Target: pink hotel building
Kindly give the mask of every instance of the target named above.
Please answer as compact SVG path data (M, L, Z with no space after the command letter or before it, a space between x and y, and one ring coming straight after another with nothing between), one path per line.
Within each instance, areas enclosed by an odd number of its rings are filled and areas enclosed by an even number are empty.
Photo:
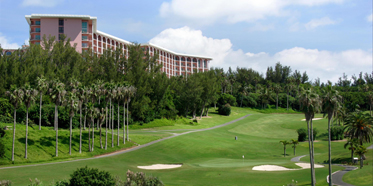
M61 33L71 40L70 43L72 45L76 44L76 50L80 53L91 48L96 54L102 54L104 50L109 49L115 50L119 47L123 47L123 52L128 55L128 46L132 44L131 42L127 41L97 30L97 18L86 15L74 15L52 14L34 14L30 15L26 15L25 17L30 27L30 44L40 44L43 36L55 36L58 40ZM141 44L144 50L148 51L152 56L157 52L159 55L158 62L163 65L162 72L165 72L168 77L190 74L197 72L209 71L209 62L213 59L209 57L177 53L172 51L150 43Z

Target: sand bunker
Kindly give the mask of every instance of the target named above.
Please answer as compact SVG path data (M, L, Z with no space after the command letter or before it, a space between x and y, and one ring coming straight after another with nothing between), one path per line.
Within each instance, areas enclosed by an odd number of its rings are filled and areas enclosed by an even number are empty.
M256 166L252 168L252 170L263 171L280 171L297 170L306 169L310 168L310 164L308 163L296 163L297 166L301 167L301 169L291 169L280 166L274 165L266 165ZM325 166L321 165L315 164L315 168L321 168Z
M314 118L311 120L319 120L324 118ZM302 119L302 121L306 121L306 119Z
M143 169L150 170L154 170L169 169L177 168L182 166L182 164L154 164L150 166L138 166L138 168Z
M290 170L294 170L296 169L291 169L280 166L274 165L263 165L259 166L256 166L252 168L252 170L263 171L283 171Z

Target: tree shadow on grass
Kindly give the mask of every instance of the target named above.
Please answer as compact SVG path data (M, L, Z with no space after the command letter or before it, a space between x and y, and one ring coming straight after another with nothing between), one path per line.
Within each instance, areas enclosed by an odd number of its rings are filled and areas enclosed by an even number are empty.
M334 165L334 163L339 164L344 164L350 162L351 162L351 157L347 157L343 158L332 158L331 160ZM324 160L323 163L329 163L329 160Z
M28 145L34 145L35 143L35 141L31 139L28 139L27 141ZM21 143L25 144L26 140L26 138L20 138L17 140Z
M318 139L324 141L328 141L328 133L327 132L325 133L319 134L317 137Z
M55 138L51 137L41 137L39 140L39 142L41 146L45 146L49 147L54 146L51 141L55 141Z

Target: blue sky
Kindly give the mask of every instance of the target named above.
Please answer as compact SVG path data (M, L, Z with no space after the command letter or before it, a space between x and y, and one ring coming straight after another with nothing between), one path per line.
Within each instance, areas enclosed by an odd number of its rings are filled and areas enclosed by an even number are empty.
M302 71L307 71L312 80L319 76L322 81L330 80L336 81L344 72L350 76L361 71L371 73L372 65L372 1L366 0L263 0L259 1L241 0L151 0L131 1L133 0L113 1L43 0L0 0L0 43L4 48L21 46L28 38L28 24L23 16L33 14L72 14L97 16L99 30L129 41L135 41L140 43L151 42L178 52L205 55L213 57L212 66L227 68L245 67L252 68L264 73L267 66L272 66L279 61L283 64Z

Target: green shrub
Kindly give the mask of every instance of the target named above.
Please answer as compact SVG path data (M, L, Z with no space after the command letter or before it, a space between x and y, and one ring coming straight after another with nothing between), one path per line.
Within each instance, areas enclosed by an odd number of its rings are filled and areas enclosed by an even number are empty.
M218 112L220 115L224 115L229 116L231 113L231 107L229 103L226 104L221 107L219 107Z
M342 140L344 136L344 131L342 126L334 126L332 127L331 128L331 140Z
M233 96L229 94L222 94L219 99L218 98L217 105L218 107L222 107L224 105L228 103L230 105L235 106L236 104L236 98Z
M0 180L0 186L11 186L12 185L10 180Z
M163 186L163 184L161 180L159 178L151 176L146 176L146 174L142 172L139 172L135 173L129 170L127 172L127 178L126 182L118 181L120 183L116 185L131 186L131 185L144 186Z
M8 100L3 98L0 98L0 115L11 117L13 113L13 108L12 104L10 104Z
M105 171L99 171L98 169L90 168L86 167L78 169L77 170L73 172L69 181L71 186L88 186L92 185L109 186L115 186L115 182L113 177L109 172Z
M297 130L298 136L298 140L299 142L304 141L306 141L307 137L307 130L305 128L301 128Z

